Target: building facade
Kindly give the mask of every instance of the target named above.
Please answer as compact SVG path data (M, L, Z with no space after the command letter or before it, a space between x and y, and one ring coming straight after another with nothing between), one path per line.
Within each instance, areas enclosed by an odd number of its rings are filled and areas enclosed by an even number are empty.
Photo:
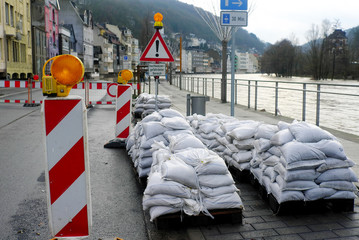
M31 21L30 0L16 1L18 0L3 0L0 10L1 11L0 20L0 25L3 27L0 35L1 57L0 66L2 77L10 79L26 79L32 76L32 49L31 26Z

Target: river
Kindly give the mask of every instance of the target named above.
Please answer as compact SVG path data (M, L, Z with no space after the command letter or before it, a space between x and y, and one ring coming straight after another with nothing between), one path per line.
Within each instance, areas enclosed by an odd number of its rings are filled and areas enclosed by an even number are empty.
M342 86L335 86L321 85L320 104L320 115L319 120L320 126L326 127L349 133L354 134L359 136L359 81L349 80L326 80L316 81L303 77L279 78L262 74L236 74L234 79L240 79L237 86L237 104L248 106L248 86L243 86L249 83L241 80L262 80L271 82L259 82L257 106L257 110L268 111L266 112L275 113L275 82L279 81L279 88L293 88L297 90L278 89L278 114L298 120L302 120L303 96L303 83L308 83L306 89L310 91L316 91L317 87L312 83L356 85L356 87ZM212 96L212 78L215 82L213 94L215 98L220 98L220 93L221 89L219 85L221 74L185 75L184 73L183 77L193 77L194 81L191 86L188 81L184 81L185 86L192 87L195 92L203 93L203 89L207 86L207 95ZM316 108L317 92L307 92L306 97L306 115L305 122L316 124ZM254 82L252 82L250 93L250 107L254 108L255 97ZM228 73L227 100L230 102L231 95L230 90L231 75ZM324 92L354 94L358 96L346 96L334 94L328 94ZM205 83L203 88L203 78L207 78L207 84ZM282 83L288 81L296 84Z

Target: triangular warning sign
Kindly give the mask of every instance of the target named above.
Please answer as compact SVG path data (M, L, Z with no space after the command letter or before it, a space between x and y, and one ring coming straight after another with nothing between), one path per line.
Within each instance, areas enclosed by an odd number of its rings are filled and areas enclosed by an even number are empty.
M167 46L158 30L157 30L149 43L146 47L140 59L140 61L148 61L153 62L151 61L158 62L172 62L174 61L173 57L169 51Z

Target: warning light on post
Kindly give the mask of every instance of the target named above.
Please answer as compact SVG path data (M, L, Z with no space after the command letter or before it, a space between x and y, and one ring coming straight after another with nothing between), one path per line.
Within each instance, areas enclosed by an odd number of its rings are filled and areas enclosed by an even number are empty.
M125 69L121 71L118 74L118 83L123 84L127 84L128 81L132 79L133 75L132 71L128 70L129 69Z
M73 86L79 82L83 78L84 74L84 68L83 64L80 59L72 55L66 54L53 57L46 61L43 67L43 79L42 77L43 85L43 96L53 96L66 97L69 93ZM52 60L51 69L50 67L51 76L45 76L45 66Z
M163 28L163 22L162 24L163 16L161 13L156 13L154 16L155 24L154 22L154 27L155 29L159 29Z

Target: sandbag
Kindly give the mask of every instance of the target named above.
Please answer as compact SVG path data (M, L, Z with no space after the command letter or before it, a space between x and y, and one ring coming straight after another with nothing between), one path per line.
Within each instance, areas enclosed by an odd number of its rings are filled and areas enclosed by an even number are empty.
M283 145L294 140L294 136L292 134L289 130L290 129L286 129L282 130L273 135L270 140L272 145L279 146Z
M279 130L278 126L269 124L262 124L258 126L257 131L254 136L256 140L257 139L262 138L267 139L271 139L271 138L275 133L279 131Z
M326 131L315 125L304 122L300 122L292 124L289 127L290 132L291 132L296 140L300 142L307 143L313 143L318 142L325 139L330 140L335 140L335 137L327 131Z
M233 179L231 174L228 173L224 175L199 175L198 177L199 185L202 186L208 187L215 188L228 185L231 185L235 183Z
M213 197L225 194L234 193L232 192L237 192L239 191L233 183L232 185L228 185L215 188L212 188L203 186L202 185L200 190L202 194L206 197Z
M290 142L280 147L280 149L284 157L288 164L299 161L316 159L321 160L326 158L325 154L321 151L307 144L299 142Z
M194 188L198 188L198 181L196 173L193 167L192 167L188 165L180 159L176 158L177 159L172 159L161 164L161 174L164 179L169 180L175 181L189 187Z
M189 129L190 127L190 126L186 120L182 117L179 117L175 116L170 118L166 117L162 118L161 122L166 128L171 129L178 130L182 130Z
M331 169L340 168L349 168L354 166L356 164L351 160L349 159L343 160L332 158L327 158L325 161L325 163L321 164L317 169L318 172L322 172L321 173Z
M144 133L147 139L149 139L162 134L166 131L168 130L168 128L164 126L161 122L157 122L153 121L152 122L148 122L142 123L142 128L143 126Z
M358 179L353 170L349 168L342 168L338 169L331 169L324 172L319 175L315 182L319 184L320 183L327 181L343 181L356 182L359 180Z
M181 208L183 205L183 200L180 198L174 196L163 194L158 194L154 195L144 195L142 203L143 205L143 210L146 210L152 207L157 206L166 206L174 208Z
M310 143L309 145L320 150L321 151L328 157L344 160L347 159L346 155L344 152L343 146L338 141L332 140L321 140L320 142L314 143Z
M326 198L332 195L337 192L335 189L329 188L316 188L312 189L304 191L305 199L308 201L314 201L320 199Z
M357 192L358 190L356 186L351 182L347 181L325 181L327 182L323 182L318 185L322 188L332 188L341 191L348 191Z
M239 196L236 192L232 192L234 193L220 195L210 198L204 198L203 201L204 205L208 210L213 209L229 209L234 208L243 209L243 204Z

